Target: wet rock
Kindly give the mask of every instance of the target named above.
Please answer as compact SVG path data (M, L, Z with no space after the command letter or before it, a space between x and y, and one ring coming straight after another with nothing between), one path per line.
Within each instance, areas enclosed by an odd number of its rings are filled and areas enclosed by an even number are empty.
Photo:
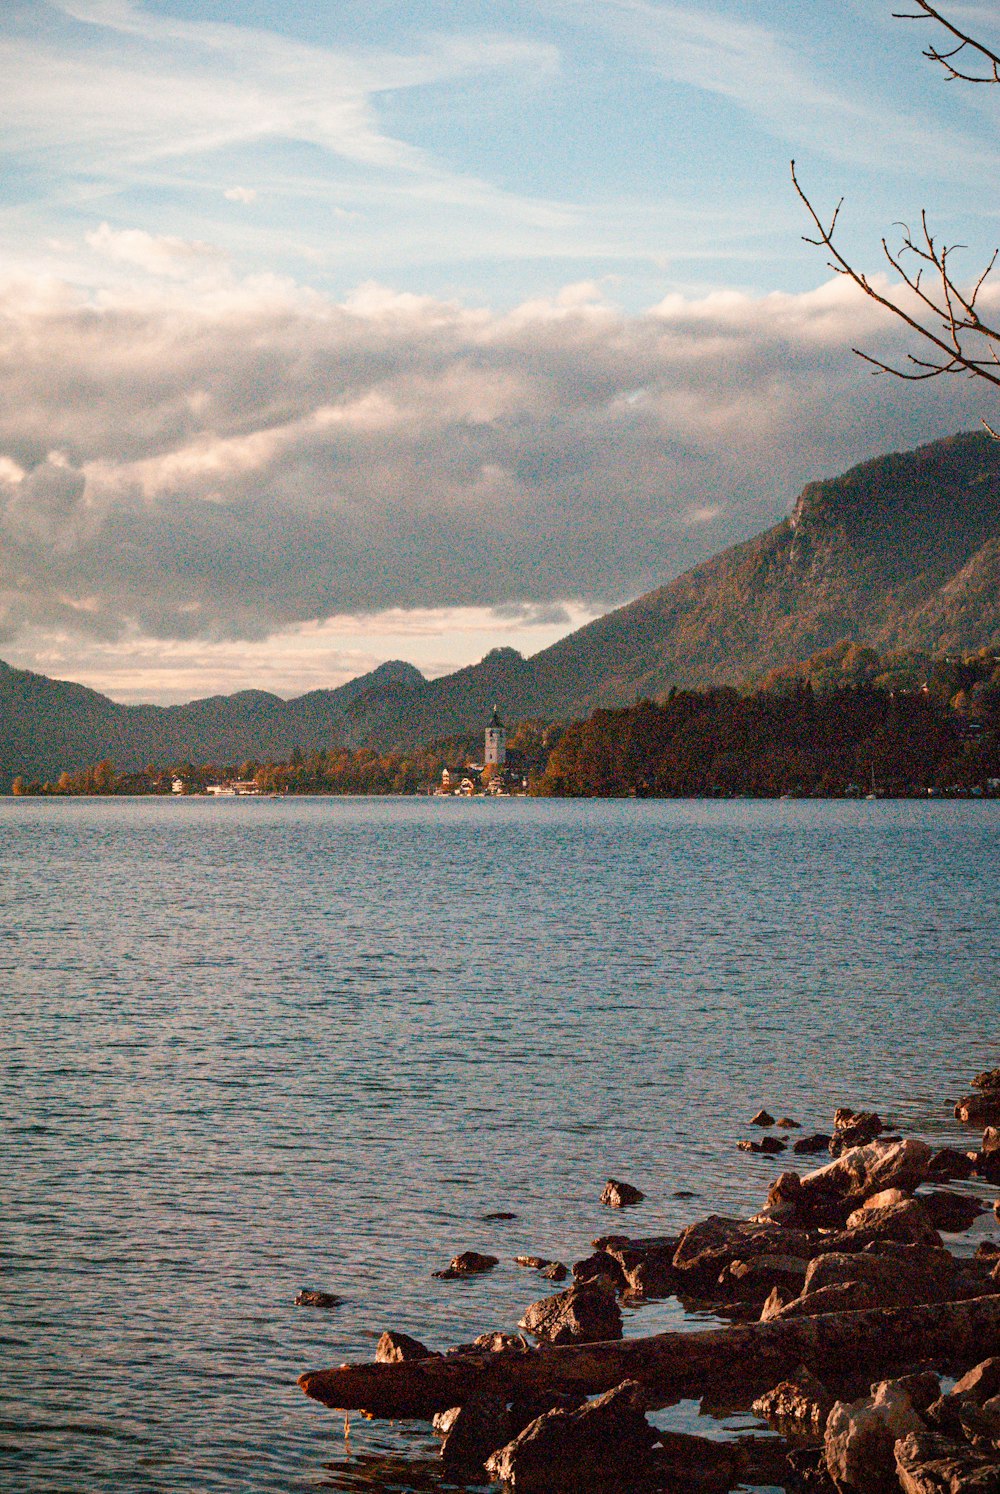
M447 1428L441 1450L442 1461L449 1471L480 1474L491 1454L510 1439L512 1427L505 1399L498 1395L480 1394L471 1396L457 1411Z
M836 1109L834 1120L834 1132L829 1144L830 1154L836 1157L845 1151L869 1143L881 1135L884 1130L883 1124L877 1113L860 1111L855 1112L845 1107Z
M894 1458L899 1488L906 1494L1000 1494L1000 1464L995 1455L991 1458L962 1443L929 1431L915 1431L898 1440L894 1449Z
M903 1190L896 1188L889 1188L865 1200L862 1208L866 1210L887 1207L897 1204L907 1202L911 1195Z
M821 1287L806 1295L801 1295L781 1305L772 1304L770 1297L761 1316L761 1321L806 1316L815 1316L826 1313L868 1310L881 1305L874 1289L864 1281L853 1280Z
M587 1282L537 1302L527 1309L518 1325L537 1338L556 1344L619 1340L623 1337L621 1312L612 1291L599 1282Z
M765 1255L746 1261L737 1259L729 1263L719 1275L718 1285L727 1297L740 1301L763 1302L776 1286L794 1297L800 1293L805 1279L808 1263L804 1258L774 1255Z
M904 1203L871 1209L860 1209L849 1215L846 1228L826 1234L819 1243L819 1250L824 1253L831 1250L853 1252L882 1241L942 1247L942 1242L921 1203L915 1199L909 1199Z
M990 1357L976 1365L958 1380L950 1392L952 1398L968 1400L977 1405L981 1405L986 1401L1000 1394L1000 1357Z
M672 1264L678 1241L676 1236L657 1236L632 1239L607 1245L607 1253L621 1273L622 1288L632 1297L658 1297L671 1296L678 1288L678 1275Z
M494 1268L499 1262L497 1257L473 1251L466 1251L454 1256L448 1268L433 1273L434 1277L441 1279L452 1279L486 1272Z
M920 1196L920 1202L928 1214L935 1228L950 1233L965 1232L986 1209L981 1200L972 1196L945 1190L937 1190Z
M404 1333L387 1331L382 1333L376 1346L375 1361L381 1363L399 1363L435 1357L434 1352L418 1340Z
M487 1213L481 1216L482 1222L497 1222L510 1221L518 1219L518 1214L510 1211L497 1211Z
M1000 1090L1000 1068L995 1068L991 1070L980 1072L972 1081L973 1087L981 1090L992 1091Z
M750 1124L766 1128L774 1125L774 1118L767 1110L762 1108L750 1119Z
M595 1251L603 1251L613 1246L626 1245L630 1242L630 1236L620 1233L612 1233L599 1236L590 1242Z
M786 1149L787 1143L781 1138L765 1136L759 1142L751 1140L741 1140L737 1142L737 1148L745 1152L757 1154L766 1154L771 1155L780 1153Z
M458 1406L434 1413L432 1420L432 1430L437 1435L445 1437L461 1411L461 1407Z
M520 1255L514 1258L517 1265L531 1269L542 1270L550 1264L549 1260L536 1255Z
M770 1321L779 1316L788 1303L797 1299L797 1295L779 1286L774 1286L763 1304L760 1316L760 1321L765 1322Z
M959 1410L959 1419L964 1436L977 1450L996 1456L1000 1443L1000 1395L986 1401L980 1406L964 1400Z
M1000 1183L1000 1152L985 1152L980 1150L969 1155L976 1175L991 1183Z
M971 1177L975 1170L975 1161L968 1154L949 1147L943 1147L933 1154L926 1180L941 1183L957 1180L965 1180Z
M964 1097L957 1102L954 1108L955 1118L966 1124L984 1126L1000 1123L1000 1090L990 1089Z
M600 1202L608 1207L617 1208L622 1208L634 1206L642 1202L646 1195L629 1183L613 1179L608 1179L601 1195Z
M880 1307L901 1306L948 1300L952 1293L955 1274L955 1262L948 1252L942 1249L915 1247L912 1251L882 1254L866 1250L853 1253L831 1252L820 1255L810 1262L803 1285L803 1294L807 1296L834 1285L852 1282L863 1282L874 1299L872 1305Z
M831 1138L830 1134L822 1133L813 1133L797 1139L793 1144L793 1152L802 1155L818 1153L827 1151Z
M295 1306L308 1306L326 1309L331 1309L341 1304L343 1299L335 1294L321 1291L303 1289L299 1291L294 1301Z
M646 1420L642 1390L635 1381L627 1381L575 1410L556 1409L538 1417L488 1459L485 1467L491 1480L501 1482L522 1494L559 1494L565 1491L606 1491L621 1488L623 1471L627 1470L630 1489L650 1488L654 1480L653 1448L657 1436Z
M818 1378L804 1366L799 1366L791 1380L784 1381L753 1402L753 1412L777 1428L791 1427L814 1432L822 1431L835 1399Z
M839 1494L827 1472L822 1447L805 1447L793 1449L787 1453L785 1460L789 1470L789 1488L806 1491L806 1494Z
M768 1223L759 1223L713 1215L688 1227L680 1236L673 1258L673 1266L680 1272L689 1274L691 1279L714 1284L723 1268L735 1259L750 1260L766 1254L808 1256L813 1254L807 1232Z
M658 1435L660 1445L654 1449L653 1458L657 1476L657 1486L673 1491L685 1490L685 1494L726 1494L746 1471L746 1453L739 1446L672 1431L660 1431ZM613 1487L621 1491L621 1482Z
M1000 1246L994 1241L987 1241L983 1240L977 1247L975 1254L977 1260L987 1260L991 1265L1000 1259Z
M566 1279L570 1272L564 1263L557 1261L550 1261L541 1272L544 1279L556 1282L560 1282Z
M880 1139L846 1151L824 1167L802 1176L802 1187L808 1198L831 1198L855 1200L860 1204L865 1199L886 1189L896 1187L906 1191L912 1190L925 1180L931 1159L931 1150L924 1141L914 1139L892 1142Z
M763 1149L762 1145L758 1142L746 1139L742 1139L737 1142L737 1149L747 1153L761 1153Z
M800 1123L789 1117L785 1116L778 1119L776 1124L779 1128L788 1129L801 1129Z
M520 1335L506 1333L499 1331L491 1331L477 1336L471 1345L473 1349L490 1353L514 1351L519 1352L530 1352L529 1346L524 1338Z
M607 1250L597 1250L594 1254L574 1263L571 1269L574 1281L579 1284L590 1282L603 1282L610 1290L621 1290L627 1285L618 1260Z
M981 1151L987 1154L1000 1151L1000 1128L993 1126L989 1126L985 1128L981 1145Z
M829 1415L824 1436L824 1452L828 1472L835 1483L862 1494L881 1494L897 1488L895 1445L898 1440L926 1430L906 1388L893 1381L884 1381L872 1386L870 1396L851 1403L836 1401Z

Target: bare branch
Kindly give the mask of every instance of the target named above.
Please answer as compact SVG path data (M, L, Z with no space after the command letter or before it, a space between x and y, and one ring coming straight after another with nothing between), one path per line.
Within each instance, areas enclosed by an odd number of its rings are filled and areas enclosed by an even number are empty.
M942 67L949 79L973 83L1000 84L1000 56L949 21L929 0L912 0L918 8L916 13L893 13L894 18L920 21L929 20L939 25L958 43L949 50L943 51L933 45L924 50L923 56ZM981 60L986 66L986 72L973 73L966 71L956 65L954 60L966 53Z

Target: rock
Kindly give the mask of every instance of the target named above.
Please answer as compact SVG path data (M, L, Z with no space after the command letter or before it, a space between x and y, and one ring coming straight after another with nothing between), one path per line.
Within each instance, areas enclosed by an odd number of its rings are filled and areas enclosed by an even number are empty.
M949 1147L943 1147L933 1154L926 1179L935 1182L946 1182L956 1180L965 1180L971 1177L975 1170L975 1162L968 1154Z
M452 1279L489 1271L499 1263L498 1258L491 1255L486 1255L473 1251L465 1251L454 1257L448 1268L433 1273L434 1277L441 1279Z
M457 1406L434 1413L432 1420L432 1429L435 1434L441 1436L446 1436L462 1408Z
M986 1152L981 1150L971 1155L971 1160L976 1174L992 1183L1000 1183L1000 1153L994 1152Z
M520 1335L510 1334L499 1331L492 1331L477 1336L473 1341L471 1348L491 1353L512 1351L519 1352L530 1352L529 1346L524 1338Z
M553 1261L548 1263L542 1271L541 1274L545 1279L557 1282L565 1280L569 1273L567 1266L563 1263L558 1261Z
M514 1258L516 1264L520 1266L532 1269L541 1270L550 1264L549 1260L536 1255L520 1255Z
M307 1290L303 1289L298 1292L294 1302L295 1306L309 1306L326 1309L331 1309L341 1304L344 1299L334 1294L321 1291Z
M741 1478L746 1469L746 1454L740 1446L673 1431L662 1431L658 1433L660 1446L654 1449L653 1457L657 1475L657 1487L673 1491L685 1490L685 1494L726 1494ZM623 1490L620 1479L613 1487L617 1491ZM633 1486L630 1480L626 1487L631 1491Z
M874 1299L873 1305L880 1307L902 1306L948 1300L955 1276L955 1262L947 1251L916 1247L908 1253L879 1254L865 1250L853 1253L831 1252L820 1255L810 1262L801 1291L807 1296L832 1285L863 1281Z
M865 1200L862 1209L876 1209L907 1202L911 1195L898 1188L889 1188Z
M839 1494L827 1472L822 1447L803 1447L793 1449L786 1454L786 1462L791 1472L792 1479L791 1488L808 1491L808 1494Z
M761 1109L750 1119L750 1124L766 1128L774 1125L774 1117L770 1115L766 1109Z
M958 1101L954 1108L955 1118L966 1124L984 1126L1000 1123L1000 1090L984 1090L977 1094L967 1096Z
M630 1490L653 1486L654 1474L653 1448L657 1436L646 1420L642 1392L636 1381L626 1381L575 1410L556 1409L540 1416L487 1459L486 1470L490 1478L524 1494L549 1494L620 1489L623 1472L627 1470Z
M617 1233L612 1233L599 1236L591 1241L592 1248L596 1251L604 1251L611 1247L629 1244L631 1237L625 1234Z
M734 1259L747 1260L766 1254L808 1256L812 1253L808 1234L804 1231L772 1224L763 1224L713 1215L688 1227L680 1236L673 1259L673 1266L679 1271L707 1277L714 1283L722 1269Z
M987 1240L983 1240L977 1247L975 1254L976 1259L989 1261L992 1265L1000 1256L1000 1246L995 1241Z
M1000 1128L993 1126L989 1126L985 1128L981 1145L982 1152L987 1154L1000 1151Z
M406 1334L392 1331L382 1332L376 1347L375 1360L379 1363L396 1363L419 1360L434 1357L434 1352L418 1340Z
M798 1154L810 1154L823 1152L827 1150L831 1139L830 1135L823 1133L813 1133L797 1139L793 1144L792 1151Z
M747 1153L761 1153L763 1149L762 1145L758 1142L746 1139L742 1139L737 1142L737 1149Z
M991 1458L961 1443L932 1432L917 1431L910 1433L895 1443L894 1458L899 1488L906 1494L1000 1494L1000 1466L995 1455Z
M959 1411L959 1420L964 1435L977 1450L995 1456L1000 1445L1000 1395L986 1401L980 1406L968 1401L963 1401Z
M740 1301L763 1302L776 1286L788 1291L793 1297L799 1294L805 1279L808 1263L805 1258L774 1255L765 1255L747 1261L735 1260L729 1263L719 1275L718 1282L726 1296Z
M926 1211L935 1228L950 1233L959 1233L968 1230L974 1222L987 1209L981 1200L972 1196L945 1190L938 1190L920 1195L919 1201Z
M874 1112L854 1112L847 1108L839 1108L834 1115L834 1132L829 1143L829 1153L835 1157L852 1148L864 1145L874 1140L883 1133L884 1127L880 1117Z
M788 1129L801 1129L800 1123L789 1117L785 1116L780 1118L776 1123L779 1128Z
M777 1179L769 1186L767 1197L767 1203L769 1207L782 1203L788 1203L798 1207L801 1202L801 1178L799 1173L790 1170L781 1173Z
M792 1380L784 1381L753 1402L752 1409L754 1414L781 1428L788 1425L815 1432L823 1431L834 1400L823 1384L804 1366L799 1366Z
M972 1081L973 1087L983 1090L990 1091L1000 1090L1000 1067L991 1070L982 1072L976 1075Z
M663 1297L673 1295L678 1288L678 1275L673 1266L673 1258L678 1243L677 1236L657 1236L626 1240L622 1242L608 1244L606 1252L621 1273L622 1288L632 1297Z
M968 1400L979 1406L1000 1393L1000 1357L991 1357L976 1365L957 1381L950 1393L951 1397Z
M471 1396L457 1411L447 1427L441 1449L441 1459L449 1470L480 1473L491 1454L509 1440L512 1429L505 1399L498 1395L481 1394Z
M824 1167L802 1176L802 1188L808 1198L829 1198L855 1200L859 1203L888 1188L899 1188L906 1192L912 1190L925 1180L932 1155L929 1146L921 1140L912 1139L898 1142L878 1140L848 1150Z
M518 1219L518 1214L508 1211L496 1211L481 1215L482 1222L495 1222L512 1221Z
M806 1295L801 1295L778 1307L771 1305L771 1298L765 1303L766 1319L762 1311L761 1321L843 1312L860 1311L881 1306L875 1291L867 1282L853 1280L819 1288Z
M535 1303L527 1309L519 1325L535 1337L554 1344L619 1340L623 1337L621 1312L612 1292L598 1282L587 1282Z
M925 1429L906 1389L893 1381L884 1381L872 1386L870 1396L851 1403L836 1401L829 1415L824 1436L824 1450L827 1469L834 1482L862 1494L880 1494L897 1488L896 1462L894 1452L896 1442L912 1433L923 1433Z
M641 1191L628 1183L608 1178L599 1202L609 1207L622 1208L633 1206L642 1202L645 1196Z
M882 1241L928 1245L941 1248L942 1242L920 1202L912 1198L903 1203L879 1208L857 1210L849 1216L845 1230L830 1232L819 1241L821 1251L837 1250L850 1252L863 1249L870 1244Z
M764 1137L760 1144L760 1151L766 1154L777 1154L783 1151L787 1148L787 1142L780 1138L774 1137Z
M760 1316L760 1322L766 1322L778 1317L789 1302L798 1299L792 1294L779 1286L774 1286L763 1304Z

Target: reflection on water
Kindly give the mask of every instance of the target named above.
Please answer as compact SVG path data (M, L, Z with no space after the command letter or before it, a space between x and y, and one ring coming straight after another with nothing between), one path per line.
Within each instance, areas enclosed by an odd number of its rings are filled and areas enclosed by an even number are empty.
M998 1062L997 821L995 804L607 803L400 801L6 801L0 802L0 991L5 1057L2 1085L0 1483L9 1490L286 1491L351 1478L385 1489L439 1486L428 1427L353 1422L349 1458L337 1418L304 1399L293 1382L301 1370L372 1354L372 1335L392 1326L441 1347L514 1325L527 1304L552 1288L511 1263L520 1252L573 1261L610 1222L597 1200L606 1177L625 1177L648 1195L626 1224L635 1233L667 1233L705 1214L756 1207L777 1165L734 1149L760 1104L819 1130L839 1103L878 1108L892 1125L937 1141L957 1135L947 1107L977 1069ZM430 1275L463 1248L496 1253L503 1263L488 1276L442 1283ZM626 1311L628 1335L686 1322L672 1301ZM303 1287L344 1297L333 1311L293 1305Z

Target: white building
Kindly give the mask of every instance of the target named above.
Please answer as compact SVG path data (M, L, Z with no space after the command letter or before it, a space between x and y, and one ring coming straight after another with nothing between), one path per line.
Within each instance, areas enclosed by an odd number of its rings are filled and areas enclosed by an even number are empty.
M499 717L496 705L494 707L491 720L485 731L485 766L502 767L506 760L506 734L505 729Z

